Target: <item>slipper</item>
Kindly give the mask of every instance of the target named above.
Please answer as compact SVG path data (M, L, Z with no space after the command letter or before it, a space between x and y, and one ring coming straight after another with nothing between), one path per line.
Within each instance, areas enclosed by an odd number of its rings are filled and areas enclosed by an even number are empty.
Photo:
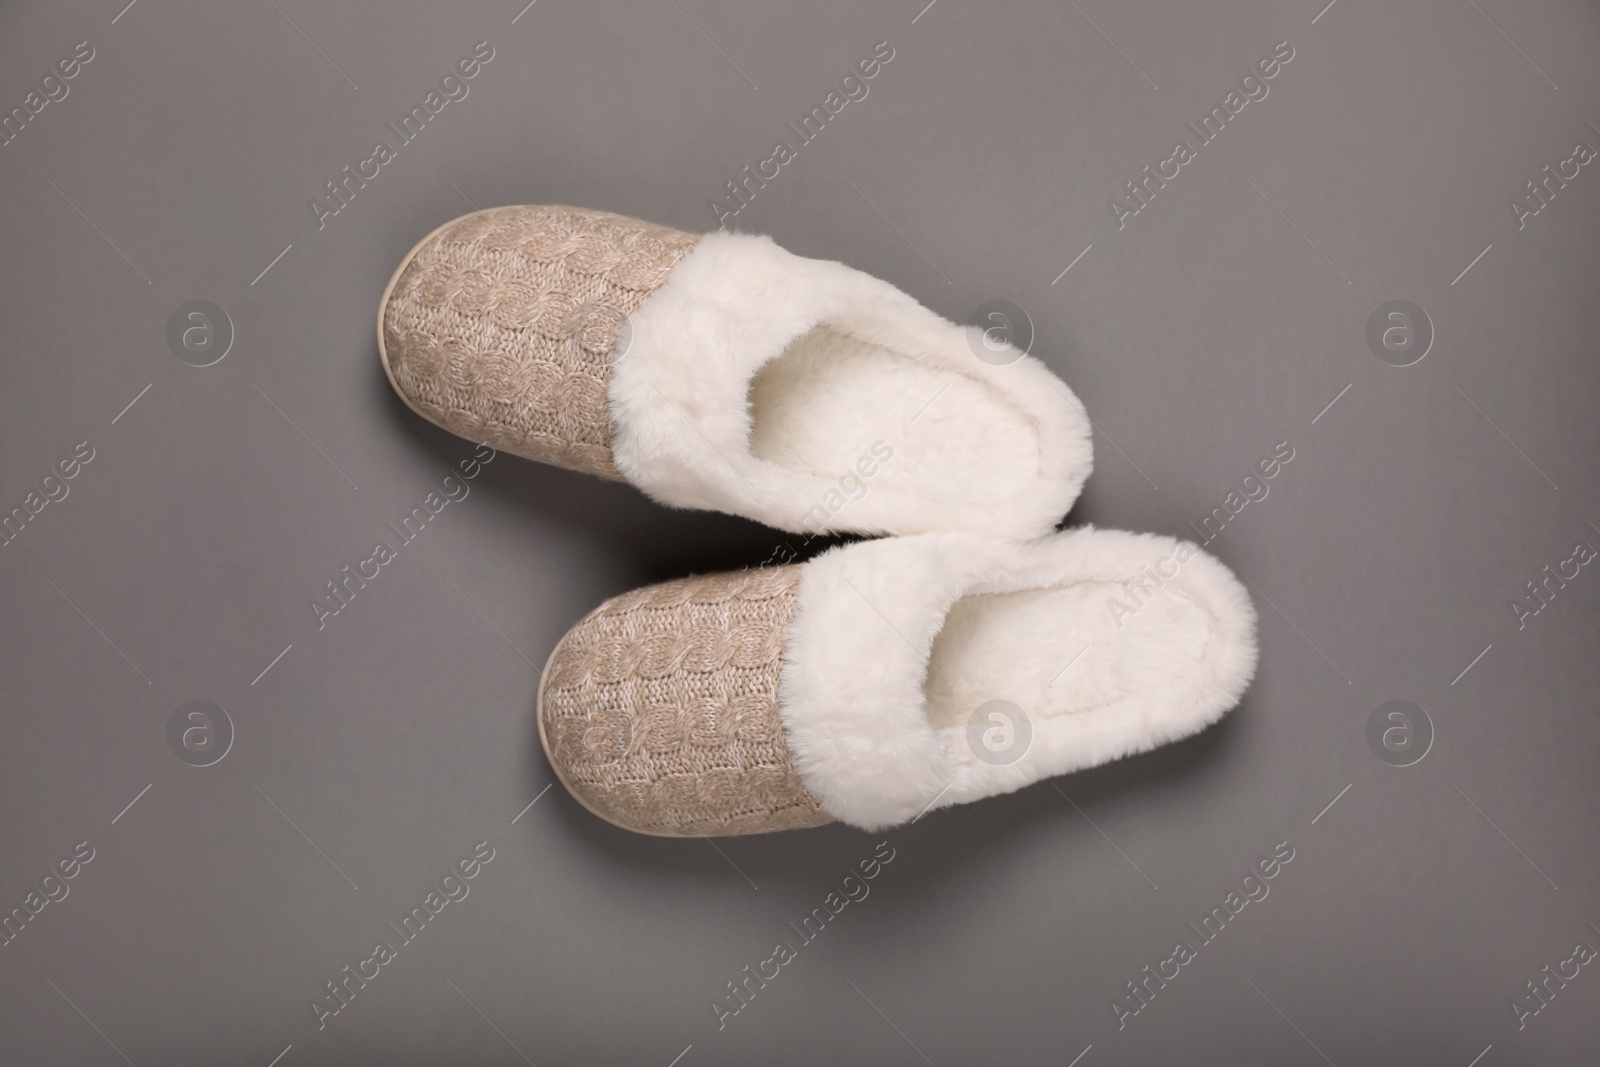
M795 532L896 534L948 530L1024 538L1049 532L1069 510L1092 466L1090 426L1078 399L1044 364L989 332L948 322L888 283L838 263L797 257L762 236L715 232L702 237L612 214L558 206L512 206L462 217L430 233L403 261L382 296L378 325L379 351L392 386L419 415L465 438L533 459L629 482L665 505L727 512Z
M1194 734L1237 704L1256 667L1255 610L1236 577L1192 544L1154 535L1082 528L1030 542L992 540L953 532L843 544L803 564L681 579L630 592L606 602L559 641L545 669L537 701L540 742L564 786L594 814L627 830L665 836L745 834L841 822L872 831L914 820L927 810L1010 792L1042 779L1107 762Z

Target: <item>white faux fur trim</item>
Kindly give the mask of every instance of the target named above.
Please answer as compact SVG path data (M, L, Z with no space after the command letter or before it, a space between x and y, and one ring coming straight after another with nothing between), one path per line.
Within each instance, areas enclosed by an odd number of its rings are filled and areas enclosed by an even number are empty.
M709 233L631 318L631 342L613 366L609 387L615 463L630 482L667 505L727 511L795 532L911 533L938 530L964 530L995 536L1034 536L1050 531L1069 510L1092 466L1091 430L1079 400L1042 362L1019 353L1017 361L1000 367L976 358L968 331L936 315L893 286L839 263L795 257L762 235ZM1007 495L978 502L944 490L936 468L907 483L884 477L846 507L812 508L838 492L842 471L810 471L753 455L750 386L758 370L818 325L897 352L933 374L955 373L1017 413L1036 443L1025 474L1017 475L1018 459L992 479ZM982 435L972 408L959 405L938 415L956 430ZM818 402L814 418L828 419L828 405ZM829 422L820 436L827 439L835 427Z
M866 830L905 822L925 810L1012 791L1044 778L1106 762L1196 733L1237 703L1256 669L1255 612L1248 595L1230 571L1194 546L1162 536L1083 528L1031 542L994 541L961 534L935 534L841 545L804 565L795 620L786 637L779 700L789 746L804 781L836 818ZM1109 583L1117 588L1143 581L1148 609L1142 647L1115 652L1126 694L1072 714L1032 715L1032 744L1017 761L998 767L975 757L964 722L936 727L929 719L930 655L955 603L964 597ZM1077 650L1006 647L997 650L1003 671L1018 678L1018 692L1063 693L1048 682ZM1164 647L1157 600L1175 595L1191 616L1205 619L1203 647ZM1193 665L1153 684L1138 666L1154 658ZM1094 684L1070 671L1053 684L1062 687ZM1175 571L1156 584L1147 577L1155 570ZM1106 639L1112 645L1135 631L1132 627ZM1094 611L1113 611L1096 592Z

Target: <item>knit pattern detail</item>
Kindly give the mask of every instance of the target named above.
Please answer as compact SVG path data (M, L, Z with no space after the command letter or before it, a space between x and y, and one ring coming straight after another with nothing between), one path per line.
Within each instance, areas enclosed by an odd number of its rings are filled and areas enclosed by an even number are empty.
M640 589L609 600L581 622L559 643L544 680L539 712L552 759L567 786L592 810L629 829L672 836L727 835L816 826L833 821L801 781L786 744L778 706L778 688L785 634L795 614L801 567L785 566L682 579Z
M698 241L700 237L611 213L558 206L512 206L465 216L432 235L404 266L386 305L383 324L385 351L396 388L427 419L467 439L536 460L621 480L612 458L608 386L611 365L629 341L628 319Z

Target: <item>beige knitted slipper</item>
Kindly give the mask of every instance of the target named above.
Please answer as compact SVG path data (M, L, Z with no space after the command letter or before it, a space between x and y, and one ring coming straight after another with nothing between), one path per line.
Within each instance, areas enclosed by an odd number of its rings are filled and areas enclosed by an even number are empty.
M604 603L560 640L545 669L537 703L540 741L561 782L593 813L625 829L663 836L727 835L816 826L836 819L867 830L901 824L928 810L1012 791L1044 778L1102 763L1195 733L1235 705L1255 670L1254 611L1243 588L1227 569L1190 544L1152 535L1079 529L1032 542L996 541L963 534L935 534L853 543L803 564L684 579L640 589Z
M665 505L730 512L796 532L906 533L958 529L1003 537L1048 533L1070 508L1092 466L1090 427L1077 398L1041 362L972 327L957 327L881 280L836 263L795 257L764 237L716 232L702 237L604 212L552 206L511 206L465 216L430 233L402 262L381 299L378 327L379 350L392 385L417 413L463 437L544 462L628 481Z

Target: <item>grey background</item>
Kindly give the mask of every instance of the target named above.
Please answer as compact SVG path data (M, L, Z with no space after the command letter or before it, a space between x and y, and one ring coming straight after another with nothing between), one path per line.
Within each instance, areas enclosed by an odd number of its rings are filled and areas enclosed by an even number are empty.
M1600 547L1596 423L1600 168L1588 166L1520 233L1507 200L1583 140L1600 147L1600 17L1593 5L1549 0L987 4L718 3L343 3L8 3L0 14L0 105L9 110L82 39L97 55L0 155L4 389L0 399L0 503L8 511L82 440L96 457L0 554L0 904L9 912L79 840L97 856L0 956L0 1060L25 1064L278 1063L730 1064L1579 1063L1594 1055L1600 972L1589 966L1519 1032L1507 1001L1582 938L1599 948L1597 570L1589 566L1521 630L1509 601L1581 539ZM785 538L730 517L666 512L631 489L502 456L322 632L307 603L472 450L404 410L380 372L372 328L381 287L418 237L474 204L569 202L707 230L710 200L884 39L896 57L736 220L801 254L839 259L890 280L953 319L1000 298L1029 311L1041 354L1081 395L1097 425L1097 470L1070 521L1186 535L1279 440L1296 458L1209 548L1256 586L1263 657L1242 707L1195 740L871 836L841 827L709 843L636 837L590 817L554 781L534 735L535 667L570 624L606 596L671 575L760 564ZM483 839L497 850L470 890L320 1032L306 1004ZM1119 233L1107 201L1283 39L1297 55L1226 131ZM496 57L436 121L320 232L306 204L481 39ZM1108 1004L1282 840L1297 850L1270 890L1120 1032ZM896 858L797 960L719 1031L709 1004L886 837ZM195 369L166 348L167 315L193 298L225 307L238 334L226 359ZM1425 360L1394 369L1365 347L1366 318L1392 298L1420 304L1437 330ZM1423 762L1396 769L1367 748L1367 717L1391 698L1425 707L1437 734ZM221 704L237 730L226 758L195 769L167 747L168 715L193 698Z

